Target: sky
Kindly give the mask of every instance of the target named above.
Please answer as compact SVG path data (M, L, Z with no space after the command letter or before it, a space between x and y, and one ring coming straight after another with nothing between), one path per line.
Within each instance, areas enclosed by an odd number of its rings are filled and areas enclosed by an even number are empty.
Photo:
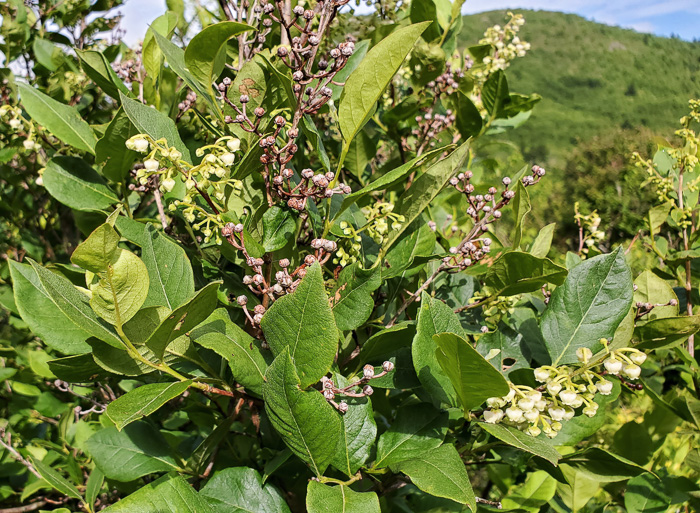
M578 14L588 19L611 25L615 25L664 36L676 35L687 40L700 39L700 0L467 0L462 11L466 14L476 13L495 9L518 8L559 11ZM128 44L133 44L142 38L149 23L165 11L165 0L128 0L120 10L124 16L122 26L127 32L125 39Z

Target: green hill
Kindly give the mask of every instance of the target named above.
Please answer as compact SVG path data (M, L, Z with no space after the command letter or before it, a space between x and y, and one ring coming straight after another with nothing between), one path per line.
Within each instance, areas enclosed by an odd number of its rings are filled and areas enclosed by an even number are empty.
M572 147L578 143L620 128L647 127L652 133L671 138L681 116L686 112L688 99L700 96L700 43L660 37L588 21L576 15L553 12L516 9L525 16L526 22L521 31L521 38L531 43L532 48L526 57L517 60L508 71L511 90L522 93L539 93L543 99L528 122L507 137L520 145L526 157L562 167ZM484 27L504 22L506 11L493 11L465 17L460 41L463 46L474 44L482 35Z

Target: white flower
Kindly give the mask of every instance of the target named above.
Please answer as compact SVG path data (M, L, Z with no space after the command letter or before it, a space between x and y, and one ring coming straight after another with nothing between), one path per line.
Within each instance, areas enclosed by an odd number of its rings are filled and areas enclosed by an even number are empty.
M575 400L571 403L569 404L572 408L576 408L580 407L583 403L583 399L581 396L577 396Z
M537 410L542 411L544 411L545 410L547 406L547 402L544 400L539 400L541 401L537 401L536 406Z
M191 189L195 187L196 185L195 181L191 179L187 179L185 183L187 189Z
M597 381L596 386L597 390L603 395L610 395L612 391L613 387L613 383L607 380L602 380L598 382Z
M524 413L524 415L525 419L531 422L535 422L539 417L540 415L538 411L536 410L532 410Z
M624 373L628 378L633 380L639 378L639 377L641 373L641 369L638 365L633 364L626 366L624 369Z
M204 159L204 161L211 164L216 163L217 159L216 156L209 154Z
M167 192L171 192L174 187L176 183L174 179L170 178L166 178L168 179L163 180L161 185L162 185L163 190Z
M9 124L11 128L16 130L17 129L21 126L21 122L20 120L15 118L9 121Z
M495 410L488 410L484 411L483 416L485 423L495 424L499 422L503 417L504 414L502 410L497 409Z
M223 178L224 175L225 177L226 171L224 168L217 166L214 171L214 173L217 177L222 178Z
M552 420L556 421L560 421L565 418L564 417L566 413L565 409L561 407L554 407L548 409L549 416L550 416Z
M41 186L43 186L43 178L44 177L40 176L35 180L36 185Z
M541 382L545 382L549 379L550 375L549 371L540 367L540 368L535 369L534 374L537 381Z
M574 417L575 413L574 409L569 407L568 407L566 408L565 409L566 413L564 415L564 419L562 420L569 420Z
M646 353L640 352L630 353L629 357L634 363L638 365L642 365L645 361L647 357Z
M236 138L235 138L228 141L227 142L227 146L230 150L234 152L239 150L240 148L240 140Z
M23 142L23 145L26 150L30 150L34 149L36 144L33 140L27 139L26 138Z
M150 172L154 172L158 170L159 166L160 165L158 160L154 159L149 159L145 161L144 162L144 166L146 170Z
M525 411L529 411L533 409L535 406L535 400L534 402L531 398L525 397L527 398L520 399L517 404L519 408L520 408Z
M576 350L576 354L579 361L582 362L586 363L593 356L592 352L589 348L583 347L581 347Z
M578 396L574 391L568 390L564 390L559 393L559 397L564 405L571 405L576 402Z
M132 148L129 148L141 153L145 153L149 148L149 144L147 140L143 138L137 138L130 140ZM127 141L127 147L129 147L129 141Z
M511 388L508 394L502 398L503 400L507 402L511 402L513 399L515 395L515 389L513 389Z
M583 414L587 415L587 416L591 417L595 416L596 413L598 408L598 404L594 402L592 402L583 409Z
M536 403L537 403L542 399L542 395L540 391L535 390L529 393L529 397Z
M235 160L235 155L232 153L226 153L222 155L219 157L224 164L225 165L230 167L234 162Z
M616 359L610 358L604 361L604 365L605 369L610 373L615 375L619 374L622 369L622 362Z
M173 149L169 151L168 156L171 160L175 161L179 160L182 156L181 152L175 149Z
M561 384L556 382L552 382L547 385L547 389L550 394L554 396L555 396L560 392L562 388Z
M523 411L520 409L516 407L510 407L505 410L505 413L509 420L515 422L519 422L522 420L523 416Z

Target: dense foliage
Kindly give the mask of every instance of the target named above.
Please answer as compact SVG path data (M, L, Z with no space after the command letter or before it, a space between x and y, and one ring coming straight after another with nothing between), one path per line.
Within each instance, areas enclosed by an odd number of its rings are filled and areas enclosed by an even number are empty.
M376 15L357 20L346 0L219 2L217 10L171 1L167 13L153 22L140 47L132 50L119 42L112 10L117 2L48 2L37 5L16 0L2 5L5 57L0 155L3 225L0 301L4 307L0 359L0 499L6 511L209 512L326 512L553 511L690 511L700 504L700 386L694 348L697 330L698 187L700 102L692 101L673 145L640 151L619 167L618 182L604 183L609 176L571 183L567 199L576 227L575 250L562 255L554 243L555 225L533 225L549 175L537 162L513 168L514 157L492 139L526 123L541 97L512 92L505 69L531 49L521 35L522 16L508 12L497 25L472 31L465 48L460 1L380 2ZM588 210L601 201L590 188L611 189L645 187L651 209L617 195L625 218ZM597 168L583 148L570 165ZM191 12L203 29L188 32Z

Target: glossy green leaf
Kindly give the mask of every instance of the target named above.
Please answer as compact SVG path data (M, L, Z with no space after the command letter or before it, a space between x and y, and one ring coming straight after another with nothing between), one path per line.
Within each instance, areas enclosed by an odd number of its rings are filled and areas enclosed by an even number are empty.
M464 140L478 136L483 128L483 120L480 111L474 104L470 98L465 95L462 91L458 91L455 99L456 115L455 126Z
M167 402L181 395L191 384L191 380L181 382L147 384L136 388L121 396L114 401L108 404L106 411L107 416L114 422L117 429L121 431L127 425L151 414L161 407Z
M84 50L76 49L76 53L80 59L82 69L99 88L112 98L119 100L119 91L128 96L129 91L120 78L118 78L111 65L103 53L93 50Z
M487 432L507 444L540 457L548 461L556 466L561 457L558 451L546 442L538 438L533 437L515 428L501 424L496 424L480 423L479 426Z
M676 346L681 343L700 330L700 315L684 316L662 318L653 320L635 328L634 335L634 339L638 341L640 349L658 349L672 347Z
M412 353L414 368L419 379L425 389L433 399L433 403L437 406L445 404L453 406L457 405L458 397L451 380L444 372L439 363L436 353L438 347L433 338L434 335L442 333L454 333L461 336L464 332L462 326L456 314L443 302L438 299L431 297L424 292L421 298L421 306L418 314L416 334L412 346Z
M614 482L626 480L645 472L644 468L632 462L612 453L596 447L591 447L565 457L560 462L580 472L590 479L595 479L601 482Z
M529 249L529 253L538 258L546 258L550 250L554 234L556 227L556 223L550 223L541 229Z
M22 319L26 322L30 329L50 347L62 353L71 355L84 353L90 350L89 345L85 342L91 334L65 314L51 298L49 294L41 283L36 271L31 265L19 263L10 259L9 267L13 285L15 302Z
M94 133L88 124L81 116L76 108L59 102L41 92L29 85L22 83L16 83L21 96L22 104L33 120L44 127L64 143L78 149L94 154L95 146L97 139Z
M262 224L263 222L263 235L262 244L266 252L273 252L281 249L291 241L294 235L296 228L295 216L289 210L280 208L275 206L267 210L263 215Z
M155 472L165 472L179 469L171 449L161 434L147 423L143 422L135 422L125 427L122 431L118 431L116 427L110 427L99 430L86 441L86 448L96 465L108 479L127 482Z
M82 500L82 496L76 487L62 476L54 469L48 465L33 457L32 463L43 479L62 494L77 499Z
M661 513L666 512L671 503L671 499L664 489L661 480L652 473L647 472L628 480L624 497L624 503L627 513Z
M85 498L85 503L94 509L95 503L104 483L104 475L99 468L95 467L91 471L86 483Z
M200 496L207 500L214 513L264 513L268 512L283 513L289 513L289 509L281 493L273 486L269 484L263 486L262 480L259 473L254 469L243 467L233 467L216 472L214 475L200 491Z
M625 259L624 251L620 248L611 254L598 256L585 261L571 270L564 283L553 292L547 309L542 317L541 328L553 365L559 365L577 362L576 351L578 347L588 347L595 353L600 347L599 339L612 337L616 329L627 314L633 302L633 287L631 273Z
M375 268L366 270L361 267L359 263L354 263L344 268L339 275L336 288L331 295L333 303L332 307L338 329L342 331L355 329L362 325L371 316L375 305L372 294L381 284L380 270Z
M148 271L149 281L148 295L143 307L156 306L164 306L171 310L185 303L194 293L195 289L192 267L186 254L180 245L156 229L153 225L147 224L144 229L144 233L141 257Z
M406 474L417 487L428 494L449 499L459 503L468 505L472 512L476 512L476 501L464 463L453 444L445 444L418 457L400 462L392 466L392 470Z
M465 412L477 407L490 397L501 397L507 395L510 390L508 383L501 373L486 360L463 338L452 333L444 333L433 336L433 340L437 346L436 357L440 366L450 380Z
M380 513L380 507L378 498L376 493L372 492L366 492L362 493L353 491L349 486L343 485L330 485L324 484L314 481L309 481L307 490L306 505L308 513L325 513L332 512L355 513Z
M139 133L121 107L114 115L112 120L107 127L103 136L97 142L95 147L96 157L96 163L103 163L102 174L107 178L115 182L123 182L140 154L126 147L126 141Z
M448 412L442 412L425 403L403 407L399 409L396 418L387 431L380 436L377 448L377 455L373 468L381 468L421 456L441 446L447 432L448 418Z
M445 186L452 177L459 171L466 160L469 153L469 140L457 148L446 158L434 164L416 179L409 189L400 196L394 210L396 214L404 215L405 221L400 229L391 230L384 244L385 251L389 249L403 232L425 209Z
M212 350L228 361L235 381L257 395L262 395L262 388L267 368L272 359L270 352L262 349L260 340L254 338L231 321L226 310L222 308L217 310L200 326L192 331L191 338L194 342L208 349Z
M664 305L668 303L672 300L679 300L670 284L649 270L644 270L635 280L634 303L650 303L656 305ZM648 313L639 319L643 322L661 318L674 317L678 315L679 311L678 304L675 305L657 306Z
M398 29L373 47L346 81L340 100L338 113L339 125L344 141L343 154L347 153L351 141L372 115L383 92L422 33L430 23L425 22Z
M557 265L547 258L539 258L528 253L513 251L504 254L496 260L488 270L484 278L485 284L496 289L496 296L510 296L540 290L544 285L549 284L562 285L567 275L567 269Z
M531 350L527 342L529 338L504 322L500 322L495 330L489 332L478 338L476 345L476 350L485 358L500 372L505 376L516 370L530 367ZM498 351L497 355L489 354L493 351Z
M296 368L302 389L317 382L329 371L335 358L338 345L338 335L334 318L325 289L320 265L316 263L307 269L306 275L293 293L282 297L276 301L264 315L261 324L266 339L274 355L278 356L287 348Z
M509 490L506 496L504 496L501 502L504 510L521 510L531 513L539 513L541 507L553 498L556 492L557 486L556 480L546 472L540 470L528 474L524 483Z
M406 279L420 271L421 266L417 266L413 269L409 269L416 258L425 257L432 255L435 248L436 238L436 234L428 225L423 218L419 217L406 230L396 241L390 250L387 252L382 269L382 278L387 279L399 276Z
M509 99L509 88L505 73L500 69L490 76L483 86L481 94L481 98L484 106L490 118L493 119L500 117L503 113L505 107Z
M136 100L133 100L120 93L120 97L124 111L130 120L140 133L146 134L155 140L165 139L168 145L176 148L182 155L183 160L192 163L189 149L182 141L174 121L165 114Z
M101 176L83 160L73 157L55 157L47 163L43 176L44 185L50 194L60 202L74 209L84 211L109 210L113 204L118 203L119 199L107 185Z
M106 269L114 263L119 254L122 250L118 246L121 237L109 223L104 223L94 230L87 239L76 248L71 256L71 262L76 265L94 273L98 273Z
M290 347L285 347L266 371L266 381L263 385L263 395L265 402L265 409L273 426L290 449L309 466L316 475L322 475L335 456L343 428L339 413L328 403L320 392L316 390L305 391L301 389L300 380L290 353Z
M123 348L123 344L115 330L96 315L90 306L90 298L78 289L68 280L40 266L35 262L30 262L39 280L47 295L60 311L82 330L116 348Z
M375 388L387 388L408 389L419 388L421 384L414 369L411 347L416 332L415 324L404 322L379 331L373 335L362 345L358 363L358 369L362 364L370 363L375 366L375 371L380 372L383 362L388 361L392 362L395 367L393 371L382 377L373 379L371 386Z
M225 21L208 26L195 35L189 43L185 51L185 64L192 75L206 88L211 91L213 82L224 67L226 52L226 43L232 38L242 33L253 29L249 25L230 21Z
M215 309L218 301L217 296L218 289L221 282L212 282L195 293L193 297L176 309L162 321L158 327L149 337L146 344L155 354L158 358L162 358L167 347L175 339L191 330L207 319Z
M150 483L105 509L104 513L162 513L166 512L189 513L214 513L214 510L210 507L205 498L198 494L182 476L169 474L162 477Z

